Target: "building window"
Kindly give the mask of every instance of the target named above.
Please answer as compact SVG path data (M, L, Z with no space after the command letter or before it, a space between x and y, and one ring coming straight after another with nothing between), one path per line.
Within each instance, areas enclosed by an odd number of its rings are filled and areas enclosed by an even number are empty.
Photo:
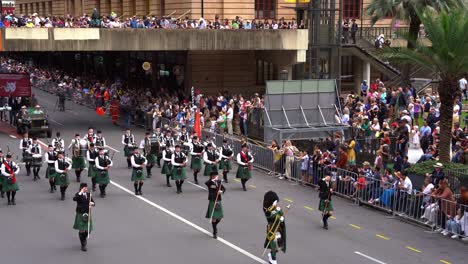
M343 17L346 18L360 18L361 6L361 0L343 0Z
M353 56L344 56L342 57L341 66L341 72L342 80L345 82L354 82L354 65Z
M262 85L264 85L266 81L275 79L274 78L275 71L274 64L261 60L257 60L257 64L256 68L257 72L256 83Z
M276 0L255 0L255 17L258 19L274 19L276 16Z

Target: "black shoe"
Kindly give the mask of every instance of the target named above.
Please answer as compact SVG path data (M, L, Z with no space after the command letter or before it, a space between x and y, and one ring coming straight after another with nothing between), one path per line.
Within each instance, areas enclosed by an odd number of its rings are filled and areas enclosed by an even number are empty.
M41 178L38 174L37 177L36 175L37 179L41 179Z
M65 194L61 194L61 200L64 201L65 199Z
M195 179L194 183L198 185L199 184L197 179L196 181Z
M11 204L13 205L17 205L16 204L15 200L12 200Z
M328 230L328 226L326 224L325 226L324 224L323 229Z
M56 188L56 185L54 185L53 188L54 190L58 190Z
M224 179L224 183L228 183L228 180L226 179Z
M12 202L8 201L8 205L11 205L11 203Z
M76 179L76 180L79 184L80 180L80 176L77 176Z
M103 198L105 197L104 193L100 193L100 197Z
M147 178L151 178L152 176L152 174L148 174L147 177Z
M50 193L54 193L54 190L52 186L50 189Z
M177 190L177 194L180 194L181 192L178 188Z
M243 191L247 191L246 187L244 185L243 187Z
M0 194L0 198L4 198L4 192L1 192Z
M217 233L213 233L213 238L216 239L217 239Z
M33 181L37 181L37 177L35 175Z
M139 192L137 191L135 191L135 195L139 195Z
M86 252L87 250L86 245L82 245L81 247L81 251Z
M143 195L142 191L137 192L140 194L138 195Z

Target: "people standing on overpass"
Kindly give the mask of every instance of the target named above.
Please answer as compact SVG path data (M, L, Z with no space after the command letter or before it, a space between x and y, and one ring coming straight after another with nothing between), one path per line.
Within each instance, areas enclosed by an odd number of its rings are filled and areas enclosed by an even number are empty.
M226 190L222 183L222 180L218 179L218 173L213 171L210 176L212 178L205 183L208 189L208 201L209 199L208 208L206 214L206 218L210 219L213 229L213 238L217 240L217 235L218 231L217 226L223 218L223 210L221 202L222 198L221 195L225 193Z
M244 143L242 146L242 150L241 151L237 156L238 169L236 174L236 178L240 178L241 180L242 187L244 191L247 191L246 186L246 182L252 177L251 172L252 168L252 164L254 161L254 157L248 151L247 144Z
M17 181L17 176L20 171L20 167L16 163L12 161L12 156L9 152L6 156L6 160L2 164L0 168L1 173L1 177L0 181L2 184L2 189L1 191L6 193L8 202L8 205L16 205L15 199L16 193L19 189Z
M73 199L76 203L77 202L75 219L73 227L74 229L79 231L79 236L81 244L81 251L87 251L87 239L88 235L93 229L93 224L91 216L91 207L96 205L90 193L87 188L87 183L80 183L80 191L76 193Z

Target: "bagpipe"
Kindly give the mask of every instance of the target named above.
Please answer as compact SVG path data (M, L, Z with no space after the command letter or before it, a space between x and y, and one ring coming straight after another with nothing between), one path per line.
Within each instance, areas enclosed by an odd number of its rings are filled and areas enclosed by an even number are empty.
M16 179L16 174L14 172L17 168L14 166L10 167L8 163L6 162L3 163L7 171L10 175L6 180L8 185L15 184L16 184L17 180Z

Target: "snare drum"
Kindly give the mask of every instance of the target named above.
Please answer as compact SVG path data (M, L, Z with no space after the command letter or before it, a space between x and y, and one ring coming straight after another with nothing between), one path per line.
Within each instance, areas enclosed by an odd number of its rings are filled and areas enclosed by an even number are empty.
M33 154L32 157L32 166L39 167L43 166L42 165L42 155L40 154Z

